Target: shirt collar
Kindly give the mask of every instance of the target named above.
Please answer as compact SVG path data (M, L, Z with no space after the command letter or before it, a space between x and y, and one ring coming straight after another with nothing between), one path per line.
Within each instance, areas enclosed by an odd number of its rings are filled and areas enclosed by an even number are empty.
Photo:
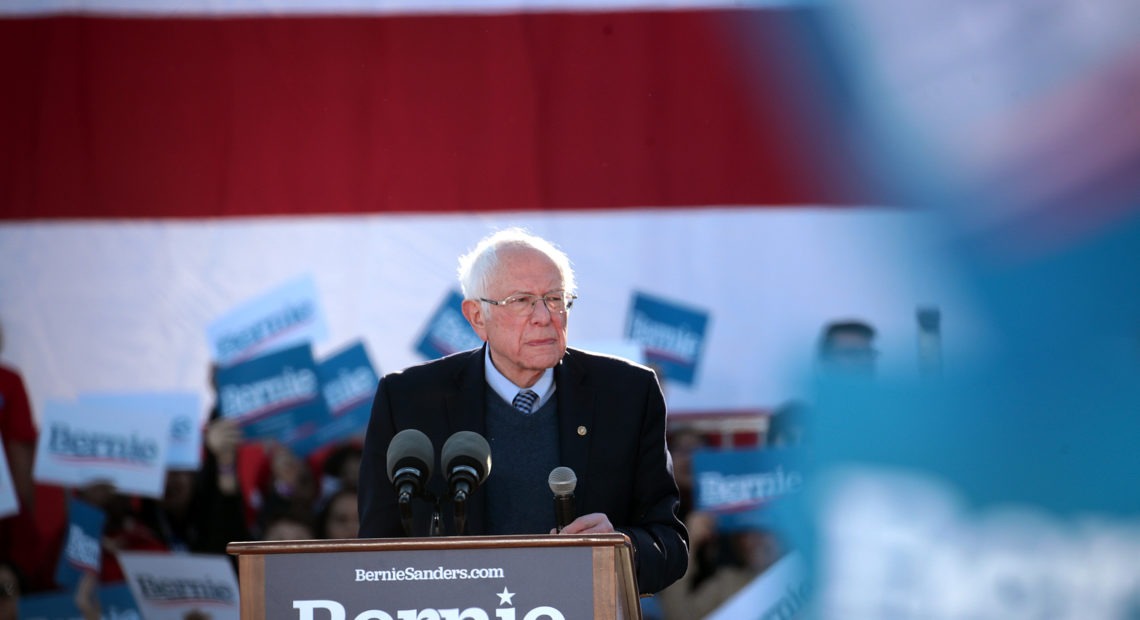
M554 394L555 386L553 368L547 368L537 382L529 388L523 388L516 385L504 376L492 363L489 346L485 348L485 378L489 386L502 398L508 403L512 403L518 392L523 389L532 389L539 397L533 407L535 411L545 404Z

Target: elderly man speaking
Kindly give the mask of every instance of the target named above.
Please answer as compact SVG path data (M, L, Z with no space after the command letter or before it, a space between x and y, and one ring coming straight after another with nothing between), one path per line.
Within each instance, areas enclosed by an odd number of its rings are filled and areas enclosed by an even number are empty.
M677 517L679 497L665 440L666 410L661 389L652 370L627 361L567 347L568 319L576 296L574 276L568 257L549 242L516 228L488 236L458 262L464 315L485 345L386 375L380 380L367 432L360 474L360 538L428 534L430 517L419 504L409 533L386 465L389 446L399 432L416 428L439 447L458 431L469 431L487 438L494 472L470 494L463 506L467 535L542 534L557 531L547 475L558 467L569 467L577 476L572 521L559 530L566 534L623 532L634 545L638 588L642 594L656 593L683 575L687 566L687 533ZM427 482L427 492L444 497L449 484L438 471Z

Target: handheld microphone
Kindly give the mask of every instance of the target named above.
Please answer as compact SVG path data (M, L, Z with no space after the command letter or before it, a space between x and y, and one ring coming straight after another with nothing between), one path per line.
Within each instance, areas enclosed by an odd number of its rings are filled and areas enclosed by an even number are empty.
M489 444L483 436L471 431L458 431L448 438L442 449L441 460L448 483L454 508L455 525L457 536L464 533L466 521L466 501L472 492L485 481L491 470L491 452Z
M415 429L405 429L394 436L389 445L387 453L387 467L389 479L398 493L398 501L402 524L406 535L411 536L412 509L411 504L412 498L422 494L431 475L434 456L434 449L430 440L423 432Z
M575 519L574 497L573 493L576 487L577 479L573 470L567 467L559 466L552 470L548 478L548 484L554 495L554 510L556 519L557 529L560 532Z

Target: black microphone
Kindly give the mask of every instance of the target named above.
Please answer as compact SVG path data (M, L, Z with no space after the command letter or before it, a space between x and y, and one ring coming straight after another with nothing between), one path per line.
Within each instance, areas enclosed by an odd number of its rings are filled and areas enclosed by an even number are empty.
M548 484L554 495L554 509L557 526L559 532L575 519L574 497L573 493L576 487L577 479L573 470L567 467L559 466L552 470L548 478Z
M422 494L431 475L434 458L434 449L430 440L423 432L415 429L405 429L394 436L389 445L387 453L387 466L389 479L397 491L402 524L406 535L411 536L412 513L411 498Z
M441 460L448 483L454 508L455 526L457 535L461 535L465 532L466 518L466 501L472 492L485 481L491 470L491 451L487 440L477 433L470 431L458 431L448 438L442 449Z

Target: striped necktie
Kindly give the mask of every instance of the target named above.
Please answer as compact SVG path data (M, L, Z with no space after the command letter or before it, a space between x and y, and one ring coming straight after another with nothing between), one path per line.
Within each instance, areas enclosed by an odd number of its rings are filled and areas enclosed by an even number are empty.
M530 414L534 405L538 398L538 395L533 391L528 389L519 391L513 400L512 404L516 409L525 414Z

